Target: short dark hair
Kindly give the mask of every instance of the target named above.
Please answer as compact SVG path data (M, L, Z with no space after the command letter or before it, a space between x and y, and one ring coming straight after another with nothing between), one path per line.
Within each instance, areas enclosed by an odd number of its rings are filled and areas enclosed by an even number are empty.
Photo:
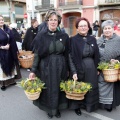
M33 25L37 20L36 19L32 19L31 21L31 25Z
M78 26L79 22L83 20L87 22L89 30L91 28L90 25L90 24L87 18L81 17L82 18L77 18L75 26L78 30Z

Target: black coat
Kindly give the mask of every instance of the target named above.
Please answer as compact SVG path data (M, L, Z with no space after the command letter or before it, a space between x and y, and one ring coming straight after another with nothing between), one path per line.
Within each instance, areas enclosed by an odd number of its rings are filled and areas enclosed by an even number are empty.
M31 45L33 44L30 44L34 41L33 40L37 34L38 30L38 28L35 28L31 27L27 29L23 42L22 47L23 50L29 51L30 50L31 51L32 50L32 46Z
M70 68L72 72L72 76L75 73L77 73L78 81L81 81L90 83L92 86L92 90L85 95L85 99L82 101L81 102L79 101L70 100L69 103L69 108L72 109L76 109L82 107L80 106L84 106L88 112L91 112L97 109L99 104L99 97L98 88L97 71L97 66L99 62L99 51L98 47L96 43L96 39L92 36L88 35L86 36L82 36L79 34L78 34L71 38L70 51L69 59L70 63Z
M15 28L12 28L12 31L14 39L16 42L22 42L22 39L20 35Z
M71 52L71 56L74 58L73 61L77 69L78 67L78 69L83 68L81 66L81 62L79 61L82 61L82 54L85 42L83 42L83 36L82 36L78 34L76 35L75 36L70 38L70 44L71 44L70 48ZM86 36L88 37L86 37L88 41L86 42L91 45L94 50L94 57L93 57L96 68L97 68L99 61L99 51L96 41L95 37L88 35Z
M47 23L48 22L44 21L38 26L38 32L43 32L47 30L48 28Z

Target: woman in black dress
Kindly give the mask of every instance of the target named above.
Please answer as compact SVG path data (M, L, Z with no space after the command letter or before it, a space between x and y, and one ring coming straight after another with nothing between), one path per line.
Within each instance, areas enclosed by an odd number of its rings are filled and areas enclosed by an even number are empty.
M1 86L1 90L5 90L7 86L12 84L16 84L15 79L16 78L21 78L20 70L19 65L18 59L17 56L18 51L16 43L13 35L11 30L4 24L4 20L3 16L0 15L0 83L2 87Z
M81 106L85 108L87 110L85 111L91 112L97 109L99 104L98 84L97 73L97 67L99 60L99 51L98 46L97 46L95 37L89 35L88 33L90 26L90 24L86 18L79 18L76 22L76 27L78 32L79 33L74 36L70 38L70 49L69 60L71 72L73 76L73 79L76 80L91 83L92 87L92 90L85 95L85 99L81 101L70 100L69 103L69 108L71 109L75 109L75 113L78 115L81 115L81 111L80 108Z
M58 110L62 109L66 109L67 107L67 100L65 96L65 93L60 91L60 81L63 80L67 80L67 70L68 46L69 38L67 34L57 30L57 26L59 25L61 21L61 16L55 11L51 11L53 12L49 12L49 14L47 17L47 21L48 29L45 30L47 31L39 32L37 35L34 40L34 50L35 56L33 64L30 75L29 76L30 79L34 79L35 76L38 76L44 82L45 82L46 89L42 91L42 92L39 99L35 100L33 103L41 109L47 112L48 117L51 118L55 115L57 118L61 117L60 111Z

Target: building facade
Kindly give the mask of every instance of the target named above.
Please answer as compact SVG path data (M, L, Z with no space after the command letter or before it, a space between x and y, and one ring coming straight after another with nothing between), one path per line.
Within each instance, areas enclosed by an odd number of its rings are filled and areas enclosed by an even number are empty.
M41 22L44 21L44 16L47 10L51 8L57 9L61 15L62 17L62 24L63 24L66 31L70 36L73 35L75 35L77 32L75 26L75 22L78 17L87 17L91 24L93 22L94 10L95 9L94 4L94 0L31 0L31 2L28 0L26 0L27 8L28 19L28 23L30 26L30 22L31 18L35 18L37 19L39 23L43 23Z
M4 17L5 23L8 24L13 23L17 23L18 25L19 28L23 23L26 24L27 22L26 18L24 18L24 14L26 13L26 0L0 0L0 15L1 13Z
M103 21L110 19L114 21L114 22L117 21L120 23L120 0L99 0L97 8L98 10L100 24L102 24ZM99 35L103 32L102 31L100 28Z
M38 20L39 24L43 22L41 21L44 21L44 16L47 10L51 8L54 8L58 10L62 17L62 24L63 24L65 29L67 33L71 36L75 35L77 32L75 26L75 22L78 17L86 17L89 21L92 27L93 22L96 20L98 20L100 24L105 20L110 19L114 20L112 21L118 20L119 22L120 18L120 0L26 0L27 9L28 21L29 27L32 18L36 18ZM99 35L101 34L101 30L99 30Z

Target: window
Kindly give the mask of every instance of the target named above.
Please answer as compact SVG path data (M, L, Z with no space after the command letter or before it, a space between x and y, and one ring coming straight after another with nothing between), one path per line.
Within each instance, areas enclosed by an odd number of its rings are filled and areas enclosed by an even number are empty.
M15 14L22 15L24 14L24 11L23 6L15 6Z

